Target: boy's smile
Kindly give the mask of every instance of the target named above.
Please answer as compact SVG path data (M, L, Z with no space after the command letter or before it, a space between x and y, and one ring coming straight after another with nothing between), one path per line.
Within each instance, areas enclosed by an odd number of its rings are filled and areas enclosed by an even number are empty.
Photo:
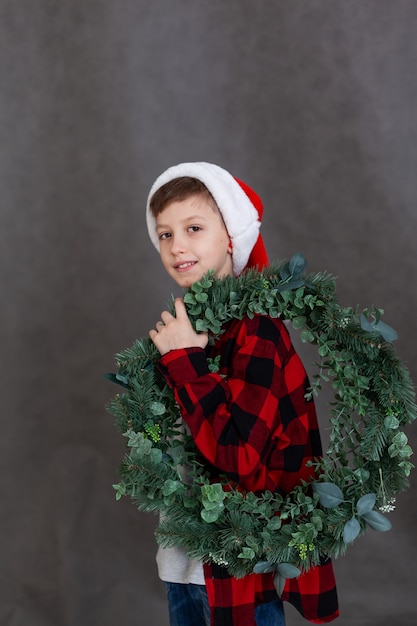
M212 202L201 195L194 195L182 201L175 201L169 204L156 218L156 230L159 239L161 260L166 271L180 287L188 288L210 270L214 270L216 276L221 277L233 274L232 263L232 248L226 228L217 207Z

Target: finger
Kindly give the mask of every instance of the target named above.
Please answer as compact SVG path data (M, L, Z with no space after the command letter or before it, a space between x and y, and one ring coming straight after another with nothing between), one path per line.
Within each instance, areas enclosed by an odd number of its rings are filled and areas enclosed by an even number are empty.
M163 324L166 324L170 322L176 318L168 311L163 311L161 314L161 319ZM159 323L161 323L160 321Z
M175 309L177 318L187 318L188 320L188 316L186 308L184 302L182 298L176 298L174 302Z

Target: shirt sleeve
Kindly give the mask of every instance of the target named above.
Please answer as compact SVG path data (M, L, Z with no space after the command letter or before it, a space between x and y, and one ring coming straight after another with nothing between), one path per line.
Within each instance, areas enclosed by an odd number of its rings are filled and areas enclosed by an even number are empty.
M244 481L271 459L277 469L288 470L288 458L295 474L299 469L308 437L308 428L305 406L305 371L293 349L286 330L282 323L260 316L242 323L235 340L233 355L227 378L217 373L210 372L205 351L198 348L174 350L163 356L160 362L162 371L173 389L183 417L191 432L196 446L209 463L238 482Z

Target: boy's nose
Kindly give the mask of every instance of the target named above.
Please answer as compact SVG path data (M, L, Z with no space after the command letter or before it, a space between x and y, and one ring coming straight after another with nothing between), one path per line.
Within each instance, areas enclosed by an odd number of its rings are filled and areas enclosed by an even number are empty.
M185 238L180 235L173 235L171 241L171 251L173 254L177 254L185 251L186 249L186 244L184 239Z

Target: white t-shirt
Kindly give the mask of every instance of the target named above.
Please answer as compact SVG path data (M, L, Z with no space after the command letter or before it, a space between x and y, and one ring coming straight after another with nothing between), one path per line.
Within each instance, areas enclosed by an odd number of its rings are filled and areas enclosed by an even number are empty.
M174 547L170 548L166 548L158 547L156 559L158 570L158 574L161 580L168 582L187 584L192 584L205 585L203 566L201 562L196 560L190 559L181 548Z

